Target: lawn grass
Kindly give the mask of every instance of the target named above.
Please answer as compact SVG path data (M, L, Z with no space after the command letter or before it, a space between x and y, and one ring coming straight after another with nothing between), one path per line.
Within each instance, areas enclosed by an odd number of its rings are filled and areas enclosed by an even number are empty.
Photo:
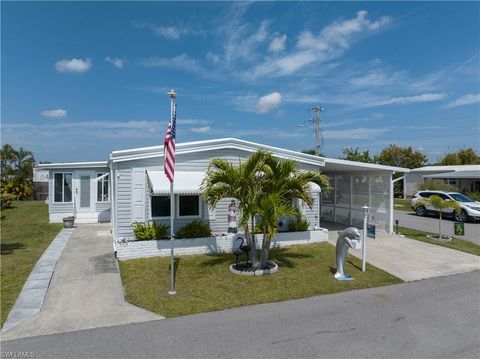
M426 237L429 233L427 232L421 231L414 229L403 227L399 227L399 233L406 236L406 237L424 242L441 246L480 256L480 246L474 243L464 240L459 239L454 237L451 241L445 241L429 239L430 238Z
M323 294L402 283L402 280L369 264L365 273L361 272L361 261L352 256L347 257L346 272L355 279L351 281L338 281L334 278L335 268L335 247L327 243L321 243L277 249L272 249L270 257L279 265L279 271L273 275L260 277L241 276L230 273L229 267L234 258L232 254L182 256L176 258L176 287L177 293L174 297L167 294L170 287L169 257L159 257L129 260L120 263L121 276L128 302L168 317L218 310L241 306L294 299Z
M3 325L23 286L34 266L45 250L62 227L62 224L48 224L48 206L42 201L20 201L14 203L14 208L10 209L2 210L0 223L1 235L1 272L0 276L1 280L1 325Z
M411 207L411 201L410 199L394 198L394 209L404 211L411 212L413 211Z

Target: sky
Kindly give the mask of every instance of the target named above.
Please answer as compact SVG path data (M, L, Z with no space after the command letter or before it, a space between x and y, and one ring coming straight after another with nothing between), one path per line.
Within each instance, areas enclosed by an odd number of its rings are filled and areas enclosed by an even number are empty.
M166 91L173 88L177 94L177 143L215 138L233 137L294 150L314 148L314 130L310 123L313 107L320 106L325 109L320 115L324 143L321 152L328 157L341 157L343 147L358 147L375 155L391 143L423 151L433 163L447 152L467 147L480 148L480 2L472 2L164 2L1 2L1 142L33 151L38 161L64 162L105 160L111 151L162 144L169 119L170 101Z

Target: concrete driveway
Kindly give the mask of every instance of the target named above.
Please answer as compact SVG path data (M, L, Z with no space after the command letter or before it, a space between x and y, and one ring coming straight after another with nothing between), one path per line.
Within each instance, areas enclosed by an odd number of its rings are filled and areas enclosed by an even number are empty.
M480 256L478 256L455 250L419 241L396 235L391 235L385 232L377 232L376 239L369 239L367 243L367 262L406 281L412 281L468 272L480 269ZM329 242L335 246L338 235L336 230L329 230ZM348 251L354 256L361 258L362 254L361 249ZM338 224L334 228L339 229Z
M112 248L112 238L109 233L110 225L100 224L96 225L80 225L75 229L65 247L55 268L53 276L40 312L3 333L2 339L9 339L63 332L161 319L162 317L125 302L124 295L117 264Z
M429 216L427 217L419 217L414 212L394 211L394 219L399 219L399 226L411 228L423 231L437 233L438 231L438 217ZM480 245L480 222L474 223L470 222L465 224L465 236L458 236L457 238L466 240ZM454 221L451 219L442 220L442 233L450 235L453 235L453 225Z

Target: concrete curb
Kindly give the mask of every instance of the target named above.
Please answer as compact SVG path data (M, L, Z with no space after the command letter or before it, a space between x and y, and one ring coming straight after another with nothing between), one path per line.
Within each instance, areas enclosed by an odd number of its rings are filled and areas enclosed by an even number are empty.
M65 246L75 229L62 229L54 239L38 261L30 274L21 291L2 329L2 333L10 329L26 319L34 315L39 312L42 306L57 262Z

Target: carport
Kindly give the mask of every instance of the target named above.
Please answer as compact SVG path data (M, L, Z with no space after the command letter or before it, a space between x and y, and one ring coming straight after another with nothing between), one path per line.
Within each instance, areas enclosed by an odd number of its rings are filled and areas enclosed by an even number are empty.
M329 158L325 158L325 166L321 171L328 176L333 190L322 194L320 208L320 220L359 227L363 226L363 219L364 213L362 208L365 204L369 206L369 222L376 225L378 229L393 233L393 175L398 172L404 173L410 171L404 168Z

